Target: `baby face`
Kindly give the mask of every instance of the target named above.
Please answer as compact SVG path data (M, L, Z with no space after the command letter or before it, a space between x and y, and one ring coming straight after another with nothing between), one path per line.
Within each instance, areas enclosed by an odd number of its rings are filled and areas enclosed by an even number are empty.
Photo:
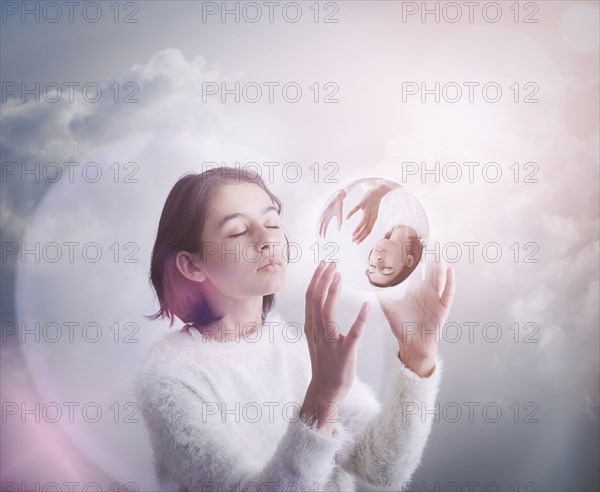
M409 237L415 234L414 230L407 226L394 226L389 239L381 238L377 243L369 255L367 273L371 281L379 285L384 286L391 284L396 277L406 268L412 267L416 260L414 256L408 252L410 243Z

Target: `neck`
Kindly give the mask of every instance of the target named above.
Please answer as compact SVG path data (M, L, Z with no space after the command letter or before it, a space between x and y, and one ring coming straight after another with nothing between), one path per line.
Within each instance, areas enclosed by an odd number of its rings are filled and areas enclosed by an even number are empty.
M213 337L220 340L225 340L231 338L237 339L247 336L261 327L263 323L262 316L263 296L239 297L228 297L219 294L208 297L212 312L224 317L206 327L207 332Z

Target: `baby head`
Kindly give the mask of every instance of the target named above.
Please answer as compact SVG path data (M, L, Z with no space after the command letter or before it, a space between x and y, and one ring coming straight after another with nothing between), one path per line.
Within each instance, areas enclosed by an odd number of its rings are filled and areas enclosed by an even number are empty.
M415 269L421 259L424 246L415 229L406 225L396 225L382 237L368 255L368 268L365 272L371 285L379 287L390 287L395 286L406 280Z

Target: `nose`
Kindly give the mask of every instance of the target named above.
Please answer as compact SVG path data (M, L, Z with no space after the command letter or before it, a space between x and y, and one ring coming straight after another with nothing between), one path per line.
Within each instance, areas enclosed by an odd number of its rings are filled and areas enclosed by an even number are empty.
M270 249L275 247L275 243L277 239L276 230L271 229L267 228L263 228L262 234L260 236L256 244L258 250L261 251L266 248L268 253L270 253Z

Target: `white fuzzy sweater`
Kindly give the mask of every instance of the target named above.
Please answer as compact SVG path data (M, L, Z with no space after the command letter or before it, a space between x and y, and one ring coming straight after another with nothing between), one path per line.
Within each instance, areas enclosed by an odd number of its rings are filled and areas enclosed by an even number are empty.
M153 449L156 478L162 490L177 491L280 491L355 491L354 476L379 488L400 489L403 482L407 482L419 464L432 424L432 415L420 412L422 407L430 410L434 407L442 369L442 360L438 358L433 374L427 378L420 378L397 359L392 380L392 390L383 405L378 402L371 387L356 377L353 386L341 404L333 436L298 417L311 376L311 361L304 333L297 324L286 324L275 310L270 312L261 331L236 340L220 342L204 336L194 328L168 332L151 348L135 379L136 395Z

